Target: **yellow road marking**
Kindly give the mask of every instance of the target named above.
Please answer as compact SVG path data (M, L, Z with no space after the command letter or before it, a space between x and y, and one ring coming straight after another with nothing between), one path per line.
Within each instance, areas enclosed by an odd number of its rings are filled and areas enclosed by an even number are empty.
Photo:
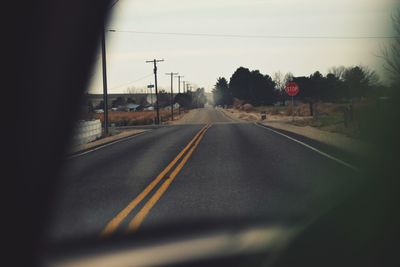
M154 194L134 218L130 221L128 228L128 232L135 232L139 227L150 211L159 200L171 184L176 176L181 170L195 150L207 131L211 126L209 126L202 132L200 136L197 140L194 145L174 170L168 178Z
M186 146L167 166L144 190L132 201L121 211L112 219L102 231L101 236L104 237L111 235L119 226L122 222L137 205L145 198L173 167L186 152L192 145L201 134L202 132L206 130L208 125L207 125L202 128Z

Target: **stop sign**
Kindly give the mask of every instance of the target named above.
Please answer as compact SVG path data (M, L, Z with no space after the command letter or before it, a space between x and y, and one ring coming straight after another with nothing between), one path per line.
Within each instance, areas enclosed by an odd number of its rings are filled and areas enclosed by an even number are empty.
M290 82L286 85L285 89L286 93L290 96L294 96L298 94L299 92L299 86L294 82Z

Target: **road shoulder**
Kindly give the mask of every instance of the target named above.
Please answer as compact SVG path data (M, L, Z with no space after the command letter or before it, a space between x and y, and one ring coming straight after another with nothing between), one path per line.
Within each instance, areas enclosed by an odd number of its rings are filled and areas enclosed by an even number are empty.
M172 121L168 121L167 124L170 125L175 125L186 124L190 122L190 120L193 116L193 110L182 110L180 114L175 116L174 120Z
M263 121L252 114L245 114L245 112L233 112L229 110L221 109L220 111L233 120L239 122L252 122L256 123L260 125L269 127L275 130L282 131L285 133L289 133L294 134L298 137L302 137L315 141L324 145L332 147L343 151L348 154L352 154L359 157L362 157L368 154L371 149L367 144L359 140L352 138L346 136L342 134L324 131L318 129L310 126L298 126L283 122L273 121Z
M149 129L133 129L131 130L126 130L119 133L115 135L99 139L95 141L85 144L80 145L72 146L68 152L68 154L72 156L93 149L100 147L107 144L125 139L131 137L141 134L145 132L149 131Z

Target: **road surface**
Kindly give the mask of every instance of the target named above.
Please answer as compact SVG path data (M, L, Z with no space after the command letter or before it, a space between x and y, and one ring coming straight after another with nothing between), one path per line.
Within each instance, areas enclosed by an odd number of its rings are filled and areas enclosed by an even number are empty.
M225 116L223 112L216 110L212 108L206 108L202 109L196 109L192 110L181 119L177 124L191 124L195 123L199 124L215 123L234 122L234 120L229 117Z
M54 242L90 236L111 236L116 233L137 232L163 225L197 221L213 222L256 218L273 223L293 223L316 215L325 209L325 205L333 200L339 200L354 175L354 171L321 153L286 137L252 123L238 123L234 122L217 109L207 108L192 111L180 125L156 128L130 139L67 160L64 169L50 226L48 236Z

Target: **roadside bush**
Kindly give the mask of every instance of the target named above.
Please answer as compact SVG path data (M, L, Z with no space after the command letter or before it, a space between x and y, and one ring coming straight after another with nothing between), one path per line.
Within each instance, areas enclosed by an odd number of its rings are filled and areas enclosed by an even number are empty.
M250 104L244 104L242 107L243 111L248 112L250 112L254 110L254 107Z
M245 102L245 101L237 99L238 98L234 98L233 103L233 107L236 109L241 109Z
M285 115L290 116L293 114L293 107L290 105L288 105L286 110Z
M279 108L275 107L274 107L270 109L269 114L272 115L279 115L280 113L280 112Z
M310 111L309 106L308 104L304 104L302 103L297 106L297 108L295 105L295 111L298 116L310 116Z

